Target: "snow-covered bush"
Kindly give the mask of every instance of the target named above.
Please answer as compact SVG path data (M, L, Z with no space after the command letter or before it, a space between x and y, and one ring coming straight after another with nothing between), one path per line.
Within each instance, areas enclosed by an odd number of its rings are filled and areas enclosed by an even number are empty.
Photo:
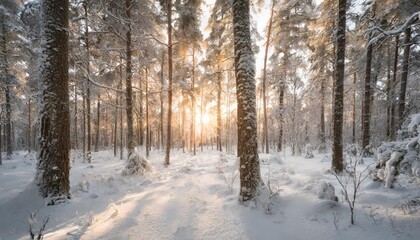
M356 156L358 152L357 145L355 144L350 144L345 147L345 151L348 155L352 156Z
M335 194L335 190L334 186L330 183L324 182L326 181L321 181L319 184L317 192L317 195L319 199L323 199L335 201L338 201L338 197Z
M30 239L33 240L41 240L43 239L46 227L47 224L49 220L49 215L48 217L44 219L42 224L39 228L39 231L36 233L35 229L34 231L34 226L37 222L37 216L38 210L34 212L31 212L28 218L29 228Z
M364 151L362 151L355 159L351 156L347 156L346 161L344 165L345 167L342 173L338 173L332 171L332 175L333 174L337 180L341 188L341 193L344 198L344 202L346 202L349 207L350 211L350 221L352 225L355 224L354 215L355 217L355 206L359 196L361 195L360 188L363 181L369 176L372 171L370 167L371 165L366 166L363 170L359 170L358 167L364 156Z
M130 176L139 174L143 174L148 172L152 172L154 168L153 167L145 158L137 153L133 153L130 157L125 168L122 172L122 175L126 176Z
M314 158L313 149L311 145L309 144L306 146L305 153L306 151L305 158L309 159L310 158Z
M374 180L379 180L384 182L386 187L392 188L396 180L396 176L400 174L404 174L414 178L415 179L420 179L420 114L413 114L406 120L398 134L398 141L382 143L380 147L377 150L376 156L377 160L376 171L374 176Z
M233 156L229 156L222 153L216 167L218 171L219 174L223 175L223 177L230 191L233 191L235 182L239 177L239 158ZM229 158L233 163L234 161L233 165L227 165L228 162L229 164Z

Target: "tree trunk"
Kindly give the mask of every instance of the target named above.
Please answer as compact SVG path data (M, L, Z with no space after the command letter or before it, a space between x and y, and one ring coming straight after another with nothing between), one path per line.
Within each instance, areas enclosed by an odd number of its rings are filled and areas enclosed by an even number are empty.
M142 148L144 145L144 128L143 130L144 124L143 117L144 113L143 106L143 91L140 91L139 96L140 94L139 101L139 120L139 144ZM142 89L142 83L140 80L139 86L140 84L140 89Z
M5 136L6 152L7 158L11 159L12 153L12 139L11 134L12 136L11 125L11 91L11 74L9 73L9 69L7 56L8 56L7 52L7 48L6 43L7 45L6 35L7 35L4 17L2 13L2 39L1 45L2 49L2 58L3 76L4 80L5 100L6 100L5 105L6 112L5 125Z
M277 144L277 151L280 152L282 151L283 147L283 123L284 103L284 85L283 80L280 80L279 87L279 134Z
M87 127L87 162L91 164L91 148L92 144L91 125L91 111L90 80L90 45L89 40L88 11L88 1L86 0L83 3L83 5L85 13L85 33L86 55L86 88L86 105Z
M32 133L31 124L32 120L31 111L31 98L29 98L28 103L28 128L27 145L28 153L31 153L32 148L31 143L31 137Z
M160 77L161 84L160 103L160 110L161 108L160 115L160 140L161 144L160 144L163 148L164 144L164 66L165 54L163 50L162 52L161 70Z
M390 140L391 133L391 112L392 102L391 97L392 93L391 88L392 88L391 75L391 58L390 47L390 43L388 43L387 50L387 74L386 93L387 113L387 121L386 132L386 136L389 142L391 139Z
M123 137L124 133L123 128L123 108L120 108L119 115L120 119L119 124L120 122L120 129L119 134L120 132L119 140L120 158L120 160L123 160ZM120 66L121 73L119 87L120 85L119 89L122 89L122 83L123 79L122 74L122 62ZM119 102L122 106L123 102L123 98L122 94L120 94L119 98Z
M397 82L398 63L399 49L399 36L398 34L395 38L395 44L393 73L393 77L391 87L391 107L390 112L391 110L390 123L391 127L390 132L391 137L390 138L391 140L395 140L395 137L397 125L397 121L395 114L396 105L393 100L396 100L396 89L395 89Z
M126 30L127 28L126 35L126 104L127 138L127 159L130 159L131 155L134 154L134 142L133 119L132 95L132 59L131 38L132 34L131 29L132 28L131 24L131 16L132 0L126 0L125 3L126 11L126 15L127 19L125 19L126 23Z
M268 130L267 113L267 106L266 85L266 78L267 72L266 67L267 69L267 64L268 52L271 39L271 34L273 19L274 8L275 4L272 0L271 12L267 31L267 36L265 49L264 58L263 72L262 85L263 105L263 113L264 117L263 126L263 137L265 144L265 152L269 154Z
M115 113L114 130L114 134L113 138L114 144L114 157L118 156L117 155L118 141L118 126L119 110L117 106L119 105L119 94L117 93L115 101ZM118 90L122 88L122 64L120 64L119 69L119 75L120 81L118 86Z
M338 7L338 23L337 27L336 40L336 49L335 72L335 76L333 110L333 141L332 164L332 169L336 172L342 172L343 168L343 141L342 137L343 127L343 107L344 77L345 64L346 28L346 0L339 0Z
M119 124L120 122L120 129L119 134L120 132L119 140L120 158L120 160L123 160L123 154L124 148L123 150L124 145L123 138L124 134L123 123L123 110L121 107L119 115L120 119ZM119 101L121 105L123 102L123 97L121 93ZM122 88L122 82L121 84L121 90Z
M201 82L201 88L200 95L201 93L200 109L200 120L201 118L200 125L200 144L201 152L203 152L203 130L204 132L203 125L203 110L204 96L203 92L204 88L203 86L203 82Z
M321 142L318 148L318 151L321 153L326 153L326 138L325 119L325 96L326 82L326 78L323 76L321 80L320 93L320 99L321 97L320 104L320 140ZM324 69L322 67L322 74Z
M109 111L107 107L104 108L105 122L105 131L103 131L103 137L102 146L106 149L108 149L109 145L109 136L108 132L109 128Z
M101 108L100 99L100 94L98 94L97 105L97 127L96 131L95 146L94 151L97 152L98 152L98 148L100 133L100 106Z
M2 165L2 143L3 145L2 140L2 117L0 113L0 165Z
M410 27L405 30L404 50L402 66L401 79L400 93L399 100L399 104L398 111L399 119L398 128L399 126L400 128L404 121L405 117L405 106L406 92L408 76L409 61L409 57L411 44L410 45L411 37L411 29Z
M42 196L50 198L49 206L66 201L70 196L70 186L69 181L70 161L69 157L70 149L70 118L69 111L68 74L68 12L69 4L68 0L45 0L42 2L44 31L45 42L43 47L45 56L43 65L42 78L44 86L43 96L43 104L40 117L41 127L41 150L38 157L37 174L38 185Z
M180 129L181 143L182 152L185 153L186 145L186 136L185 132L186 130L185 126L186 118L186 113L185 108L186 108L185 104L186 100L185 101L186 97L184 93L181 93L182 97L181 108L181 125Z
M222 127L221 107L221 102L222 82L222 76L219 64L218 66L217 79L217 132L216 147L217 151L222 151L221 135Z
M148 70L146 66L145 71L145 98L146 110L145 108L146 114L145 112L146 118L146 155L147 159L149 157L150 147L150 132L149 113L149 102L148 83Z
M74 142L75 144L74 149L77 150L78 150L78 117L78 112L77 101L78 97L77 96L77 89L76 84L75 82L74 88L74 92L75 96L74 101Z
M83 162L87 161L86 160L86 97L84 93L83 95L83 103L82 101L83 109L83 133L82 137L83 147Z
M193 154L195 157L196 153L196 120L196 116L195 112L196 108L195 87L195 47L193 44L192 61L192 84L191 88L192 94L192 123L191 138L192 142Z
M235 60L236 85L237 93L237 101L238 107L237 111L238 117L238 154L240 162L240 195L241 201L245 202L253 199L257 193L257 189L261 182L260 170L258 152L256 108L255 71L255 62L252 50L250 31L250 24L249 1L245 0L233 0L233 7L234 44Z
M364 91L364 96L362 118L362 149L365 150L368 146L370 142L370 133L371 101L372 97L371 90L371 67L373 51L373 44L369 44L367 49L366 60L365 78Z
M168 107L167 112L168 110L167 129L167 139L164 165L166 166L170 165L170 154L172 142L172 137L171 133L172 125L171 126L172 118L172 70L173 66L172 59L172 0L167 0L167 20L168 54Z
M356 141L356 95L357 81L357 77L356 68L355 71L353 74L353 96L352 113L352 141L355 145Z

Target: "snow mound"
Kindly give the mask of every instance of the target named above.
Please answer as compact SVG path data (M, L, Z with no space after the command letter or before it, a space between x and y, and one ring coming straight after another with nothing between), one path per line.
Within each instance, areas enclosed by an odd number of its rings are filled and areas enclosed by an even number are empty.
M399 174L404 174L416 180L420 180L420 114L413 114L405 121L402 127L398 132L399 137L399 141L382 143L380 147L377 150L376 159L377 157L376 172L373 178L384 182L386 187L393 188L396 178Z
M313 149L311 145L309 144L306 146L305 153L306 151L305 158L309 159L310 158L314 158Z
M338 197L335 194L335 190L334 186L330 183L324 182L326 181L321 181L319 184L317 194L318 198L321 199L336 201L338 201Z
M153 166L142 156L137 153L135 153L131 155L125 168L122 172L123 177L124 176L130 176L140 174L144 174L149 172L153 172L154 170Z

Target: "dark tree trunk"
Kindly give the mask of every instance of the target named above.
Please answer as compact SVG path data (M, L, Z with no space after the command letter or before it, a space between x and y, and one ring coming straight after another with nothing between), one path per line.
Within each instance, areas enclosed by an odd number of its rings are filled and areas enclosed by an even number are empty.
M191 138L192 142L193 154L195 157L196 153L196 120L196 116L195 112L196 108L195 86L195 47L193 44L192 61L192 87L191 85L192 93L192 123Z
M397 35L395 41L394 59L393 70L393 77L391 87L391 107L390 112L391 110L390 123L391 127L390 132L390 138L391 140L395 140L395 136L397 128L397 121L398 121L395 115L396 109L396 102L395 104L396 98L396 90L397 80L398 66L399 46L399 35Z
M119 124L120 122L120 127L119 134L120 132L119 138L119 142L120 156L120 160L123 160L123 154L124 148L123 150L124 145L123 136L124 136L123 121L123 109L121 108L119 112L120 112L119 115L120 119ZM123 98L122 94L120 94L120 98L119 100L120 104L123 104ZM122 88L122 82L121 84L121 90Z
M132 34L131 30L132 26L131 19L131 11L133 0L125 0L126 14L126 30L127 28L126 35L126 104L127 138L127 159L130 159L131 155L134 154L134 142L133 119L132 95L132 53L131 38Z
M353 74L353 95L352 112L352 141L355 145L356 141L356 96L357 80L357 76L356 69L355 72Z
M371 106L371 102L372 98L371 89L371 75L373 48L373 44L369 44L367 49L366 58L365 80L364 87L364 96L362 116L362 149L366 149L368 146L370 142L370 128Z
M339 0L338 7L338 13L336 43L335 76L333 110L333 134L332 169L336 172L342 172L343 168L343 140L342 136L343 128L343 103L344 81L345 59L346 33L346 0Z
M237 101L238 107L237 111L238 117L238 154L240 162L240 200L245 202L253 199L257 193L257 189L261 182L258 150L256 110L255 70L255 62L252 50L250 31L250 24L249 1L245 0L233 0L233 7L234 44L235 60L236 85L237 93Z
M145 73L145 99L146 97L145 101L146 109L145 108L146 114L145 112L146 118L146 155L147 159L149 157L150 147L150 132L149 113L149 102L148 83L148 70L146 66Z
M11 79L9 79L13 76L9 73L9 69L7 55L8 57L7 50L7 45L6 47L7 42L6 37L7 33L5 24L4 15L2 14L2 36L1 43L2 47L1 51L3 59L1 61L4 65L2 70L3 72L3 76L0 76L4 78L3 83L4 81L5 98L6 102L5 103L6 114L5 119L5 136L6 152L7 158L11 158L12 152L12 141L11 118Z
M74 92L75 96L74 101L74 149L77 150L78 150L79 145L78 142L78 115L77 98L78 100L77 91L77 87L75 82L74 88Z
M2 143L3 145L2 140L2 117L0 113L0 165L2 165Z
M87 132L87 155L86 155L88 164L89 163L91 163L91 148L92 144L91 123L91 109L90 82L90 44L89 40L88 11L88 1L86 0L83 3L85 14L85 18L86 22L85 27L85 33L86 55L86 88L86 100Z
M115 101L115 105L116 105L115 109L115 113L114 130L114 134L113 138L114 146L114 157L118 156L117 155L118 141L118 126L119 110L117 106L120 104L119 101L119 94L117 93ZM119 77L120 81L119 82L118 89L121 89L122 87L122 64L120 64L119 69Z
M265 144L265 152L269 154L268 128L267 115L267 106L266 85L266 78L267 72L266 67L267 69L267 64L268 52L271 39L271 33L273 20L274 6L275 6L274 2L272 2L271 11L267 32L267 36L265 50L264 57L263 74L262 85L263 105L263 113L264 117L263 126L263 137Z
M31 143L31 137L32 133L31 124L32 120L31 111L31 98L29 98L28 103L28 129L27 144L27 148L29 153L31 153L32 148Z
M100 94L98 94L97 105L97 126L96 131L95 146L94 151L97 152L98 152L99 139L100 135L100 106L101 108L100 99Z
M390 141L391 133L391 118L392 96L391 98L392 94L391 69L391 58L390 47L390 43L388 43L387 50L387 77L386 92L387 112L387 117L386 136L389 142Z
M42 3L43 14L44 34L46 40L44 44L44 53L45 57L43 67L42 78L45 88L43 92L43 104L40 118L41 126L41 150L38 157L37 174L37 178L40 192L43 197L51 197L49 205L53 205L67 200L70 196L70 185L69 181L70 161L69 157L70 145L70 119L69 112L68 71L68 10L69 4L68 0L44 0Z
M86 160L86 98L84 93L83 96L82 104L83 108L83 125L82 132L83 130L82 138L83 148L82 146L83 152L83 162L87 161Z
M162 148L164 145L164 66L165 54L163 50L162 52L161 73L160 74L161 87L160 100L160 110L161 108L160 115L160 141Z
M222 76L221 71L219 66L218 65L217 80L217 131L216 148L218 151L222 151L221 134L222 130L222 126L221 107L221 102L222 82Z
M201 93L200 106L200 120L201 118L200 125L200 144L201 152L203 152L203 130L204 132L203 125L203 109L204 97L203 92L204 88L203 86L203 82L201 82L201 88L200 95Z
M283 147L283 126L284 120L283 122L284 104L284 85L283 80L280 80L279 93L279 134L277 144L277 151L280 152L282 151Z
M172 127L172 72L173 65L172 60L172 0L167 0L167 20L168 54L168 107L167 112L168 110L167 129L167 139L165 155L165 160L164 165L166 166L170 165L170 154L172 142L172 133L171 135Z
M410 51L411 43L410 45L411 37L411 28L407 28L404 33L405 34L404 47L403 61L402 63L401 82L400 91L398 113L399 117L398 128L399 126L400 128L404 121L405 115L405 108L406 92L408 76L409 60Z
M123 138L124 134L123 127L123 108L120 108L119 112L120 122L119 120L120 125L119 125L120 127L119 134L120 132L119 139L120 159L121 160L123 160ZM122 83L123 79L122 74L122 62L121 64L121 74L120 78L119 89L123 90L122 89ZM122 94L120 94L119 98L119 102L122 106L123 102L123 98Z
M143 118L144 114L143 105L143 91L140 91L139 96L140 94L139 101L139 121L138 119L139 125L139 145L142 146L144 145L144 123ZM139 86L140 84L140 89L142 89L142 84L140 80Z
M325 121L325 95L326 83L326 79L324 76L321 80L320 95L321 100L320 101L320 140L321 142L318 148L318 151L321 153L325 153L326 151L326 140Z

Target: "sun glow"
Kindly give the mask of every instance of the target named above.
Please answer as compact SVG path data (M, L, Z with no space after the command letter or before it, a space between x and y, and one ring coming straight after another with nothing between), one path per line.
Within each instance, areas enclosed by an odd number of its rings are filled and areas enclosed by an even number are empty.
M206 113L204 114L203 115L201 120L203 124L207 124L210 123L210 116Z

